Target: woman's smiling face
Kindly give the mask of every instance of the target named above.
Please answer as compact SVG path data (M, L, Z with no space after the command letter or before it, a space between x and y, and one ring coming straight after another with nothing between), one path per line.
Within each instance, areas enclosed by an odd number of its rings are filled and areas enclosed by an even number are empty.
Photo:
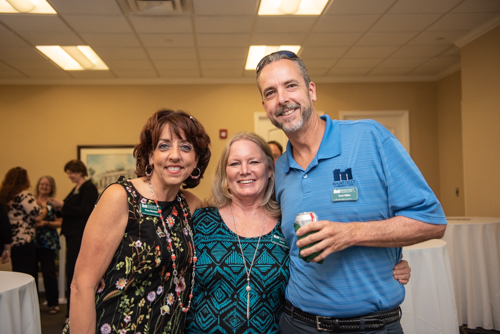
M150 158L150 164L154 166L153 177L162 183L167 186L180 186L189 176L193 171L197 164L198 160L193 145L186 139L183 130L180 131L181 138L177 137L170 129L167 123L162 131L158 142Z
M251 199L260 201L265 195L267 185L272 172L272 167L266 165L266 158L264 153L257 144L249 140L242 139L233 143L230 148L230 151L226 167L227 180L228 186L235 199L246 200Z
M42 178L39 183L38 186L38 193L42 195L47 196L51 193L52 190L50 181L46 178Z

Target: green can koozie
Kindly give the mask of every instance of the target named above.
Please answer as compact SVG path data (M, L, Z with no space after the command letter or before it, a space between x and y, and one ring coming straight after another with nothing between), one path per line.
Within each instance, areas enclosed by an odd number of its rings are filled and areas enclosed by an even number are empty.
M304 257L299 253L304 249L306 249L318 243L318 242L319 241L315 242L306 246L302 247L299 248L299 252L298 257L303 260L309 263L310 261L321 253L321 251L319 251L310 255L306 257ZM302 236L297 236L298 241L299 240L306 237L316 232L310 232ZM294 223L294 228L296 232L301 226L296 223ZM325 261L323 260L322 260L316 263L322 264Z

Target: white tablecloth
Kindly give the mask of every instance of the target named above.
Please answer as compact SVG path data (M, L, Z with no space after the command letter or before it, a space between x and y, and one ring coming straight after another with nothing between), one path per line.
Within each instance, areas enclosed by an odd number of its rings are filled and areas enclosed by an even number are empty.
M403 259L407 260L412 268L410 281L406 286L406 297L401 306L402 312L401 323L405 334L459 334L459 328L450 263L445 241L435 239L403 248Z
M443 239L447 241L454 283L459 323L466 324L470 328L481 327L485 329L494 329L500 332L500 218L476 217L447 217L448 225Z
M0 271L0 333L19 334L40 334L41 330L40 313L35 281L32 276L15 272Z

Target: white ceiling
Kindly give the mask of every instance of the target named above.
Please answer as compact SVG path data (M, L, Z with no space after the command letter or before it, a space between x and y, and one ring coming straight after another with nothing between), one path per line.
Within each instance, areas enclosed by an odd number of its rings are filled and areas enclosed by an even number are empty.
M326 82L355 82L436 80L459 69L460 63L460 47L500 24L500 0L330 0L321 16L257 16L260 0L182 0L184 13L161 16L147 16L128 13L125 7L119 6L128 0L47 0L59 14L55 15L21 14L0 14L0 84L86 84L225 83L254 82L255 72L244 70L249 45L270 45L297 44L303 46L299 54L304 59L312 80ZM109 67L110 71L63 71L35 49L35 45L90 45Z

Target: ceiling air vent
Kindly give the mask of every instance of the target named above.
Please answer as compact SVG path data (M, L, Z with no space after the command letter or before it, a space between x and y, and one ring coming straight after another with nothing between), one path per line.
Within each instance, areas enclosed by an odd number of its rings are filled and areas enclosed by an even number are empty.
M182 5L182 1L180 0L152 1L154 0L116 0L124 12L125 14L129 14L150 16L154 16L177 15L183 13Z

